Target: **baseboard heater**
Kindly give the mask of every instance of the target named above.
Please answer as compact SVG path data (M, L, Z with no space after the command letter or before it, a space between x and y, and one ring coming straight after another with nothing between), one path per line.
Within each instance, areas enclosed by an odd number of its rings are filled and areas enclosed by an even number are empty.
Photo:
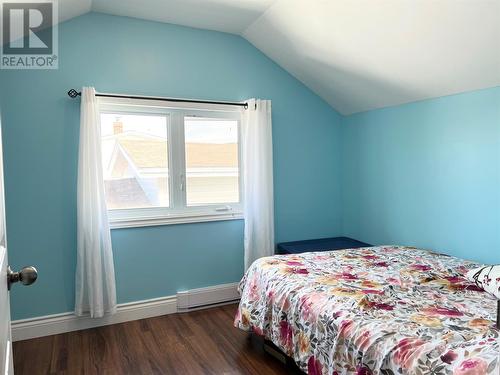
M212 287L208 287L183 291L178 292L176 296L177 304L177 312L184 312L194 310L238 301L240 297L237 289L238 283L233 283L231 284L223 284Z

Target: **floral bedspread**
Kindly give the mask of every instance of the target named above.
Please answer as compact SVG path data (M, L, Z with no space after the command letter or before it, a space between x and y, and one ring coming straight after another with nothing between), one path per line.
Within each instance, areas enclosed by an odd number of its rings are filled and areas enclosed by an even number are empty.
M371 374L464 375L500 374L499 343L499 330L495 328L497 301L464 278L465 273L477 264L419 249L395 246L274 256L258 259L246 273L240 284L241 301L235 319L235 326L265 337L294 359L301 369L311 375L328 374L336 375L343 374L367 375Z

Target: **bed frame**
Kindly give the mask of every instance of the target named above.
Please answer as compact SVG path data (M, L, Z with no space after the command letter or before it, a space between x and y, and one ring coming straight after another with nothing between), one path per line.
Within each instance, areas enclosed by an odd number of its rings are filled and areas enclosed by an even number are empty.
M269 340L264 339L263 344L263 348L265 352L273 357L283 364L285 368L287 368L289 374L304 374L297 365L294 360L281 351L276 345Z

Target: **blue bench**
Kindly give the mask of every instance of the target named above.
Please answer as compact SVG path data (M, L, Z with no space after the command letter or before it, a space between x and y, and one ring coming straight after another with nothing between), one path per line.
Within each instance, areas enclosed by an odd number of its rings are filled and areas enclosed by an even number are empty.
M277 244L277 254L293 254L316 251L329 251L353 248L370 247L372 245L353 239L346 237L334 237L332 238L327 238L287 242Z

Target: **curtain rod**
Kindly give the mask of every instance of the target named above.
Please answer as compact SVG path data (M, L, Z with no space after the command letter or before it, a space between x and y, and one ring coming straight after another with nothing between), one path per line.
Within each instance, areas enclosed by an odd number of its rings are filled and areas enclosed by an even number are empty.
M200 103L201 104L210 104L227 105L244 107L246 110L248 107L248 103L229 102L197 100L173 98L159 97L140 96L130 95L113 94L101 93L96 93L96 96L100 97L123 98L129 99L150 100L154 100L172 102ZM70 89L67 93L69 97L74 98L81 96L81 92L79 92L74 89Z

